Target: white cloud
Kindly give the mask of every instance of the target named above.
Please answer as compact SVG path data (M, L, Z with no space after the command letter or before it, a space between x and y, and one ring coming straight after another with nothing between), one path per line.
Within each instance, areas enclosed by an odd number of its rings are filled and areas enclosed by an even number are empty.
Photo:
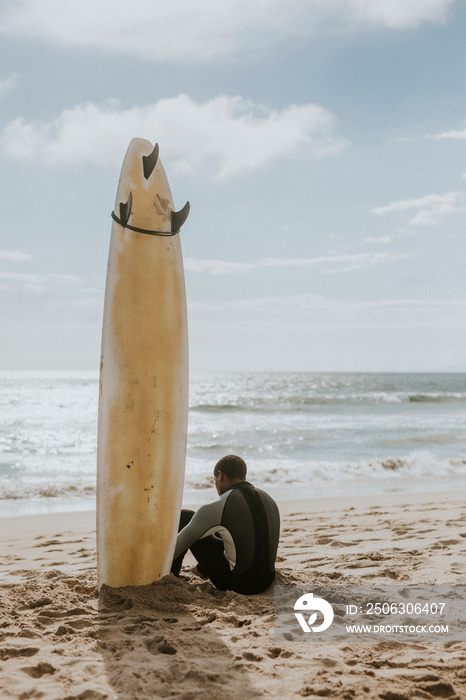
M368 237L364 239L364 242L369 243L384 244L388 244L392 242L397 238L401 237L400 236L399 234L388 234L388 235L376 237L372 236Z
M29 260L33 257L29 254L25 253L20 250L0 250L0 260L5 260L19 262Z
M197 175L203 169L212 177L228 177L245 171L259 168L279 157L315 157L338 152L348 143L335 134L336 118L327 110L316 104L291 105L279 111L270 109L239 97L220 96L199 104L184 94L174 98L162 99L151 105L124 110L115 102L98 105L91 103L65 110L51 122L34 123L18 118L6 126L0 138L0 146L10 158L37 159L49 165L92 163L98 165L118 165L128 142L135 135L153 140L154 136L163 146L162 158L169 158L176 170Z
M201 314L233 312L259 314L261 318L265 316L280 317L282 323L286 325L287 320L292 323L296 323L296 318L301 318L305 325L309 325L309 314L313 314L314 321L320 320L323 325L335 325L356 327L357 323L366 327L389 326L393 328L412 325L433 326L439 325L448 318L448 322L456 319L459 325L464 326L464 316L463 311L466 307L466 299L413 299L409 298L376 300L357 300L333 299L319 295L301 294L300 295L276 296L223 300L214 300L207 302L190 302L189 307L190 311ZM228 316L228 324L233 319Z
M0 317L36 319L38 315L49 314L52 318L60 309L68 315L72 308L72 315L79 316L79 312L96 316L100 319L103 305L104 290L91 285L85 280L75 275L69 275L53 273L34 273L6 272L0 271Z
M71 275L23 273L15 272L0 272L0 282L2 289L11 292L16 293L20 291L39 295L49 291L53 294L55 289L63 287L68 288L79 283L79 278Z
M463 198L463 192L451 192L440 195L436 194L427 195L416 199L395 201L385 206L375 208L371 211L376 215L383 216L396 212L410 216L407 223L411 226L427 226L435 225L442 221L446 217L466 211L465 207L458 205Z
M291 269L296 268L317 267L324 273L338 273L346 271L359 270L377 265L394 261L407 257L405 254L375 253L332 255L313 258L291 259L264 258L253 262L230 262L219 260L185 258L184 265L186 271L196 273L210 273L215 275L234 274L243 274L261 269L274 268Z
M375 26L383 26L394 29L408 29L415 28L424 22L441 23L446 21L450 9L454 4L456 0L384 0L380 2L374 2L374 0L350 0L349 5L358 25L368 24Z
M258 266L254 263L247 263L231 262L213 259L200 259L186 258L184 261L184 271L203 274L208 273L215 275L234 274L240 274L249 272L255 270Z
M324 34L382 28L398 30L415 28L424 22L443 23L456 0L332 0L259 0L252 2L248 0L171 0L169 4L164 0L101 0L100 4L92 0L11 0L0 18L0 31L6 34L40 39L64 45L96 48L100 50L123 53L147 59L178 61L187 59L208 60L221 56L228 56L267 50L287 40L303 40Z
M363 269L376 265L394 261L407 257L405 254L375 253L361 253L357 254L350 254L323 256L322 257L286 260L269 258L261 261L261 265L265 267L304 267L313 266L320 267L322 272L330 274Z
M438 140L448 139L466 140L466 123L463 129L444 131L432 137Z

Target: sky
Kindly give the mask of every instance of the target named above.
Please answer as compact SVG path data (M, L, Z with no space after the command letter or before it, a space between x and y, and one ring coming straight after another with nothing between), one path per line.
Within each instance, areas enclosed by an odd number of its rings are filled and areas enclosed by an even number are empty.
M0 7L0 173L2 212L0 220L0 369L98 369L106 270L113 208L121 165L130 140L137 136L158 144L177 210L189 199L192 211L181 232L187 291L191 371L466 371L466 279L465 268L466 180L466 0L175 0L2 0Z

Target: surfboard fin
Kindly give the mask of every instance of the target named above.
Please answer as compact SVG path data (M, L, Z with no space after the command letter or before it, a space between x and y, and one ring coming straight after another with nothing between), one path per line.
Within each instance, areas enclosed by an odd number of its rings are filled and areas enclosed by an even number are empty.
M150 155L142 157L143 165L143 170L145 178L148 180L154 169L158 159L159 155L159 145L156 143L152 152Z
M178 233L181 227L185 222L188 217L190 210L190 205L189 200L180 211L176 212L172 211L171 216L171 233Z
M126 203L121 202L119 205L120 215L120 222L124 229L129 219L131 213L132 207L132 193L130 192L128 200Z

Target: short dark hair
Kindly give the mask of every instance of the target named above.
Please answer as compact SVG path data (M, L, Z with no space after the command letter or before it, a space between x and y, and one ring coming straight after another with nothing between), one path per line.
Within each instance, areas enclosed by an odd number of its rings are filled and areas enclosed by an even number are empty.
M247 471L247 466L245 462L241 457L234 455L226 455L218 461L214 468L214 477L218 476L218 471L222 471L229 479L234 479L245 480Z

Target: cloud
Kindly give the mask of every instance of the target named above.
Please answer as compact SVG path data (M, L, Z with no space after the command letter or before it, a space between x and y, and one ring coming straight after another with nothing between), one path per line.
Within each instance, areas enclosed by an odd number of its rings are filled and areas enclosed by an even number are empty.
M446 217L466 211L465 207L458 205L463 198L463 193L458 191L441 194L432 194L416 199L395 201L385 206L375 208L371 211L376 215L383 216L396 212L406 215L414 214L408 220L409 226L430 226L438 224Z
M466 122L464 128L459 130L451 130L442 132L433 136L428 138L433 138L437 140L451 139L460 140L466 140Z
M214 300L207 302L190 302L189 307L191 311L202 313L249 312L272 316L283 313L281 322L286 322L287 317L293 322L289 315L300 317L303 313L321 314L321 322L331 324L337 323L354 326L356 317L361 315L361 323L375 327L379 318L382 325L401 326L418 323L422 325L435 325L434 320L441 323L447 313L454 318L460 315L459 324L464 325L464 316L463 311L466 307L466 300L461 298L448 300L442 299L414 299L356 300L334 299L320 295L300 294L301 295L273 296L225 300ZM309 324L309 316L302 319L305 324ZM232 319L228 316L228 323Z
M289 40L298 41L330 34L387 28L393 30L413 29L426 22L439 23L445 22L456 0L356 0L268 0L196 0L171 0L169 4L164 0L108 0L97 3L93 0L10 0L0 19L0 31L8 35L39 39L70 47L95 48L102 51L122 53L145 59L180 61L191 59L203 61L234 55L241 57L248 54L266 51Z
M100 105L90 103L66 110L50 122L32 123L19 118L7 125L0 137L0 147L10 157L39 160L48 165L74 165L91 163L97 165L118 165L128 142L134 134L153 140L155 135L160 143L165 144L162 156L171 160L173 169L198 176L201 169L214 177L227 177L263 167L277 158L294 157L317 157L338 152L348 144L335 133L336 119L329 111L316 104L291 105L281 110L274 110L239 97L219 96L203 103L196 102L184 94L174 98L160 100L154 104L123 110L116 101Z
M80 282L78 277L70 275L50 274L18 273L19 272L0 272L0 283L2 290L16 293L20 291L35 295L40 295L44 293L57 288L73 286Z
M247 263L231 262L213 259L200 259L186 258L184 261L184 269L188 272L204 274L209 273L214 275L237 274L243 274L257 269L257 264L253 263Z
M0 250L0 260L5 260L19 262L29 260L33 257L29 254L25 253L20 250Z
M197 259L187 258L184 262L185 270L194 273L209 273L214 275L237 274L243 274L262 269L278 268L287 269L318 267L322 273L337 273L348 271L359 270L377 265L394 261L407 257L405 254L375 253L362 253L360 254L350 254L327 256L313 258L291 259L263 258L253 262L228 262L220 260Z
M310 267L308 266L320 267L322 272L330 274L363 269L376 265L394 261L407 257L405 254L375 253L361 253L357 254L351 254L335 255L310 258L285 260L269 258L261 261L263 266L268 267Z
M57 313L69 317L78 318L82 316L100 319L103 306L104 290L91 285L85 280L75 275L48 273L36 273L6 272L0 271L0 316L2 320L6 318L35 320L39 317L44 318L55 318Z
M375 2L371 0L350 0L347 4L351 10L353 21L357 26L369 25L386 27L393 29L413 29L425 22L436 23L444 23L447 19L450 8L454 5L456 0L383 0L383 2Z
M383 236L375 237L371 236L364 239L364 242L369 243L384 244L388 244L392 242L397 238L402 237L398 234L393 233Z

